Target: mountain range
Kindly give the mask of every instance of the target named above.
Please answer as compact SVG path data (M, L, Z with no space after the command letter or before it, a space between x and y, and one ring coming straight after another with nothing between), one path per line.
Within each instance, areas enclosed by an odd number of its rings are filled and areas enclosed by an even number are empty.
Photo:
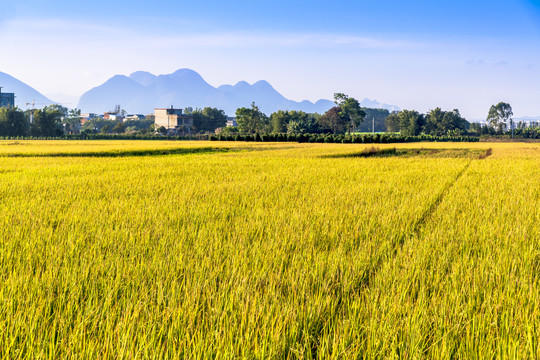
M264 113L269 114L278 110L301 110L307 112L314 112L323 113L335 105L332 101L323 99L314 103L306 100L298 102L287 99L272 87L268 82L263 80L250 84L244 81L240 81L234 85L222 85L218 87L214 87L204 80L201 75L191 69L181 69L171 74L157 75L142 71L135 72L128 76L116 75L101 85L90 90L81 96L78 106L85 112L103 112L112 109L118 104L129 112L134 113L151 113L155 107L166 107L173 106L179 108L189 107L198 108L209 106L222 109L229 115L233 115L238 107L249 107L253 101ZM386 108L390 110L400 110L396 107L365 99L362 103L363 106Z
M117 104L130 113L148 114L153 112L155 108L173 106L177 108L183 108L187 107L198 108L209 106L223 109L229 116L234 116L236 109L240 107L249 107L253 101L264 113L269 114L278 110L301 110L307 112L323 113L335 105L333 101L322 99L314 103L306 100L299 102L287 99L272 87L268 82L263 80L250 84L244 81L240 81L234 85L223 85L215 87L206 82L197 72L189 69L181 69L171 74L156 75L143 71L137 71L128 76L120 75L115 75L104 83L86 92L81 96L77 107L84 112L102 113L114 109ZM0 84L5 92L14 92L16 96L16 105L22 108L29 108L33 102L39 108L56 103L26 84L7 74L0 72ZM362 106L372 108L384 108L391 111L400 109L398 107L367 99L360 102Z

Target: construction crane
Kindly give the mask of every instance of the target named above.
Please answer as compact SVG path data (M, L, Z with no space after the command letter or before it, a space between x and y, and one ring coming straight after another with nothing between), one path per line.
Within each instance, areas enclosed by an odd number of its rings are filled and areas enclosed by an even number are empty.
M30 105L32 105L32 112L30 114L30 124L34 123L33 122L35 106L36 104L39 105L48 105L45 103L36 103L34 98L34 100L30 103L31 102L26 102L25 106L28 107Z
M30 105L32 105L32 110L36 109L35 108L35 105L49 105L46 103L36 103L34 98L34 100L30 103L31 102L26 102L25 105L27 107Z

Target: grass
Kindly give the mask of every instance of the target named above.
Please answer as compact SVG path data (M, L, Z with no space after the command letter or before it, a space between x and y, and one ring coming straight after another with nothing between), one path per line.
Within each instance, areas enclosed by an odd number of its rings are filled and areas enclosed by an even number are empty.
M390 147L382 148L372 146L366 148L361 151L357 151L352 153L325 155L329 158L366 157L389 157L393 156L408 157L414 156L419 157L465 158L478 159L484 159L492 154L492 149L474 149L430 148L407 148L399 149Z
M538 271L540 267L539 163L540 147L535 144L430 144L426 150L417 144L381 145L376 152L362 145L342 144L212 143L213 151L199 152L208 142L26 142L0 142L0 342L0 356L7 358L402 358L535 358L539 356L540 293ZM395 151L393 156L350 156L350 154Z

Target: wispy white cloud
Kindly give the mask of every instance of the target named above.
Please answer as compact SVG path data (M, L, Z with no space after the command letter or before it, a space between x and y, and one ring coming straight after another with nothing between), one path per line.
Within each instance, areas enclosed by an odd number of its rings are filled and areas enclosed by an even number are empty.
M147 29L138 25L123 23L113 25L54 19L18 19L7 22L11 32L19 37L32 37L38 36L70 43L77 42L91 44L96 47L107 47L111 42L115 42L118 47L130 47L136 44L154 48L188 47L195 48L253 48L286 47L336 48L381 49L399 49L424 47L428 44L419 42L389 38L361 36L353 36L341 34L304 33L300 32L294 33L277 32L267 33L229 32L198 32L179 26L175 33L161 34L152 29Z
M300 46L308 48L330 48L383 49L394 49L417 48L423 46L423 44L404 41L398 41L364 37L356 37L328 34L278 33L264 34L229 33L209 33L205 34L185 34L167 37L145 38L151 45L160 47L173 46L205 47L220 48L255 48L290 47L295 48Z

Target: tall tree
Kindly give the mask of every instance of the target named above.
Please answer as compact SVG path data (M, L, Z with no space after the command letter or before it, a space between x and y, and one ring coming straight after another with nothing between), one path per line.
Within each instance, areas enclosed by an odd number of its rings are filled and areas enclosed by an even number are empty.
M458 109L455 109L451 111L446 111L443 118L443 122L444 134L447 134L451 132L465 133L470 127L470 123L466 119L462 117Z
M284 133L284 132L297 134L302 133L315 133L319 132L319 128L317 120L320 116L320 115L312 113L308 113L301 111L286 111L280 110L271 114L270 119L272 130L275 133Z
M348 124L347 128L349 133L354 130L357 126L364 121L366 114L362 109L359 102L357 100L342 93L334 93L334 101L340 109L339 115L345 120Z
M486 120L488 124L492 127L496 129L500 132L506 129L508 120L510 119L513 114L512 107L507 103L503 102L499 102L498 104L492 105L490 109Z
M33 122L31 125L30 131L33 136L46 137L51 137L60 136L64 133L62 121L64 117L67 113L67 109L58 105L53 105L41 109L33 110Z
M68 116L68 108L63 106L59 104L55 104L44 107L44 110L49 113L53 113L61 119L64 117Z
M467 131L471 124L464 118L460 114L459 110L455 109L451 111L444 111L438 107L435 109L430 111L425 117L424 133L432 135L441 136L451 134L461 134Z
M270 117L270 121L272 126L272 131L275 133L283 133L287 131L287 126L289 123L291 119L288 111L279 110L279 111L272 113Z
M335 106L327 111L324 115L320 117L319 121L321 128L325 130L330 131L335 134L336 133L344 133L347 129L347 128L350 123L341 115L342 111L339 106Z
M444 126L443 124L444 112L438 107L426 113L425 119L425 123L423 131L427 134L430 134L439 136L444 134Z
M0 107L0 136L23 136L27 135L28 131L29 125L26 119L24 112L17 108L7 107Z
M387 117L385 121L386 125L386 131L391 132L399 132L401 128L400 127L400 119L397 112L393 112Z
M287 133L295 134L306 133L315 133L319 132L319 128L317 120L319 116L316 114L306 113L302 111L290 111L290 120L287 126Z
M206 132L214 132L218 128L226 126L227 122L227 117L224 111L216 108L208 107L203 108L205 109L197 109L190 114L193 116L193 126L195 131Z
M236 120L238 124L239 130L244 133L254 134L262 132L267 129L269 124L268 117L263 113L259 109L253 101L251 108L247 108L243 107L236 110Z
M416 136L421 134L423 130L425 122L424 115L417 112L413 110L402 110L398 115L400 120L399 123L400 128L403 135L412 136Z

